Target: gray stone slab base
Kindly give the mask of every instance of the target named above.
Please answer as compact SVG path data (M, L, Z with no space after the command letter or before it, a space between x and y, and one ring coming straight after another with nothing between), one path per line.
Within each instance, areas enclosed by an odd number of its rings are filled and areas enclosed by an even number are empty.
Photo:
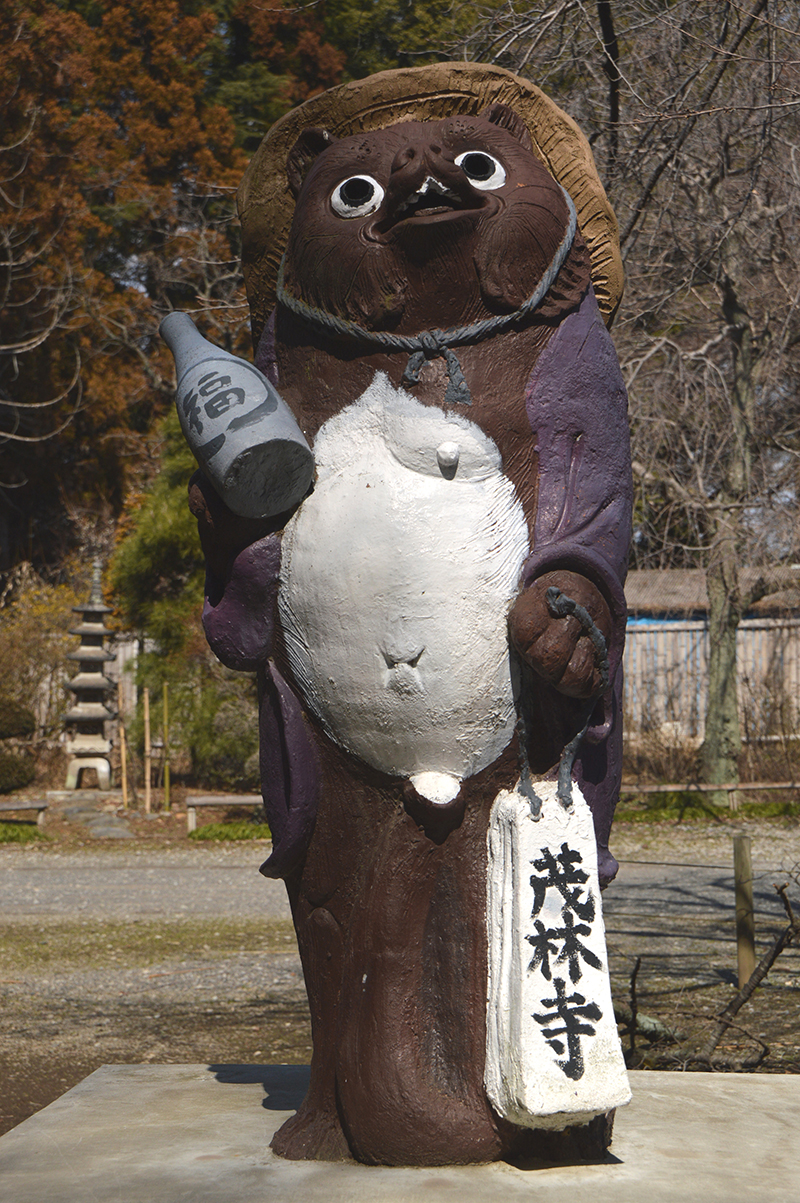
M539 1165L523 1169L504 1163L475 1167L394 1169L314 1162L290 1162L274 1157L268 1147L272 1134L303 1098L309 1072L302 1066L103 1066L54 1103L0 1138L0 1198L3 1203L363 1203L512 1203L526 1199L543 1203L778 1203L796 1203L800 1197L800 1076L699 1074L640 1072L631 1074L633 1103L618 1112L612 1149L604 1165L582 1166Z
M47 791L45 796L49 802L53 803L74 801L83 802L101 802L109 800L122 799L122 791L118 789L97 789L53 790Z

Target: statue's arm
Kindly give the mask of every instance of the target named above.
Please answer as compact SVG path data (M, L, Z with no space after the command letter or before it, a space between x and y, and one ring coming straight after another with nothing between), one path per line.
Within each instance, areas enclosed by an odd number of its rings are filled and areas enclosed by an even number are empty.
M282 528L285 516L258 520L239 517L227 507L202 472L197 471L189 482L189 506L196 519L206 565L206 578L203 623L209 645L224 665L240 671L255 671L265 663L271 651L281 551L280 537L275 531Z
M529 382L526 398L529 419L537 437L538 500L532 553L523 568L520 593L508 617L512 644L539 676L569 697L591 697L599 688L599 675L591 643L574 617L553 618L546 603L546 590L553 584L584 607L607 639L612 681L623 654L626 614L624 590L631 530L632 492L626 393L614 348L591 290L578 310L563 322L540 358Z

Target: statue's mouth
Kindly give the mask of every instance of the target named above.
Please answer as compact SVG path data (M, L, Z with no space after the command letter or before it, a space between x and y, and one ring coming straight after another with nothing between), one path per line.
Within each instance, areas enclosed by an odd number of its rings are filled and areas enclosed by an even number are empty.
M464 208L461 198L433 177L428 176L420 189L413 193L395 209L395 220L401 220L460 210Z
M477 217L486 204L484 198L478 197L465 179L466 188L456 191L429 174L419 188L401 198L391 198L386 208L385 216L373 227L379 238L401 226L406 227L435 224L468 214Z

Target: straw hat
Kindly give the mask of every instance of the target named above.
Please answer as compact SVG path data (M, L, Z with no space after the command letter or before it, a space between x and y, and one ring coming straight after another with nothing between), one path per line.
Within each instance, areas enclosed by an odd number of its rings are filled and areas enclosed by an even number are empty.
M502 68L475 63L449 62L379 73L329 90L291 110L271 127L250 163L238 191L238 205L243 231L242 259L255 345L274 305L278 268L285 249L295 204L286 174L286 159L303 129L320 126L337 137L374 130L402 121L437 120L457 115L477 115L495 101L506 104L525 120L537 155L574 200L581 230L590 252L593 284L603 317L609 326L622 297L623 275L616 218L600 181L589 144L573 120L534 85Z

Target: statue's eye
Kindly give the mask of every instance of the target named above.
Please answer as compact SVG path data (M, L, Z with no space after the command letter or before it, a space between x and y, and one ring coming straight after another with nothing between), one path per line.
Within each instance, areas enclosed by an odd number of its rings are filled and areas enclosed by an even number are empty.
M483 190L500 188L505 183L506 173L501 163L487 153L480 151L467 151L455 157L455 164L460 167L474 187Z
M365 216L377 210L381 205L384 195L384 189L372 177L365 175L357 175L348 178L338 185L331 196L331 203L334 210L341 217L352 218Z

